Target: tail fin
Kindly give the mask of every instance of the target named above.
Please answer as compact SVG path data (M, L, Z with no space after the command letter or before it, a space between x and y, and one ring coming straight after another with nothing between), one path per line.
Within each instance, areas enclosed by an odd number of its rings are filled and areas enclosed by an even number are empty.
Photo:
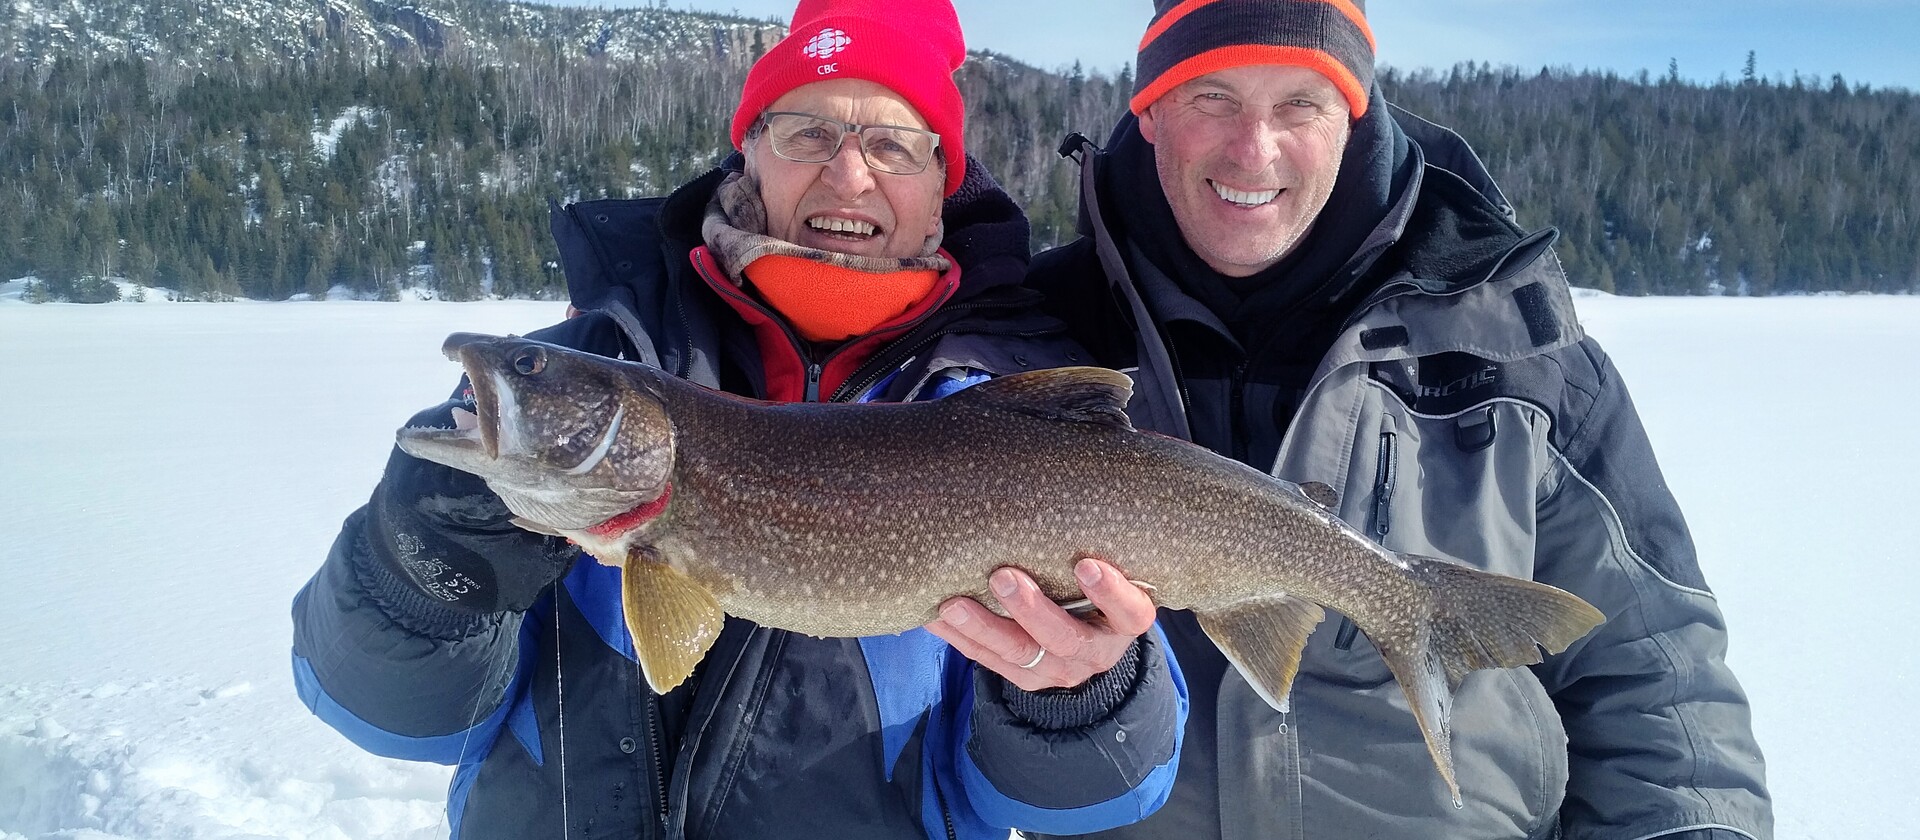
M1453 693L1473 670L1524 666L1542 662L1541 647L1554 654L1564 650L1606 619L1602 613L1578 597L1546 584L1495 574L1428 557L1401 555L1413 579L1424 585L1433 599L1428 624L1409 635L1367 632L1405 692L1431 754L1458 805L1461 796L1452 769L1450 747L1450 711Z

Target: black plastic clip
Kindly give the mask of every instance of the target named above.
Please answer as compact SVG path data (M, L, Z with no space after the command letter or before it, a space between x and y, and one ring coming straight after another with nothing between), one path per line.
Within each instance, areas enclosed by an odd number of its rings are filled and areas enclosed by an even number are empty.
M1069 133L1063 140L1057 151L1061 157L1073 160L1077 163L1084 164L1084 156L1088 147L1098 152L1098 147L1093 144L1091 140L1081 133L1076 131Z

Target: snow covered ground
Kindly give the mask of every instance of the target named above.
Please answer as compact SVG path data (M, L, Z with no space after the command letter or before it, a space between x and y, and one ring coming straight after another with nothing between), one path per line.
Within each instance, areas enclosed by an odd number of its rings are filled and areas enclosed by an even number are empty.
M25 305L15 284L0 284L0 666L0 839L442 838L445 769L370 758L310 717L294 696L288 669L289 600L323 556L339 522L372 488L398 422L443 395L458 373L437 351L449 331L521 332L556 320L560 303L400 304L369 303ZM1580 308L1629 379L1732 626L1732 658L1753 699L1757 729L1768 755L1783 840L1904 836L1920 771L1920 732L1907 717L1920 683L1913 639L1920 637L1920 516L1915 515L1920 452L1910 441L1920 406L1907 360L1920 334L1920 298L1638 299L1584 297Z

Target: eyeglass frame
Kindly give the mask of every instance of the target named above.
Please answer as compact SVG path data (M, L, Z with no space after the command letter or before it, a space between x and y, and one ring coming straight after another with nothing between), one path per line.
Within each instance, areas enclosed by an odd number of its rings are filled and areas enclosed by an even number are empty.
M926 163L918 170L911 172L896 172L880 168L868 157L864 142L856 143L864 163L875 172L892 175L912 176L924 173L937 161L945 164L941 143L942 139L939 133L909 126L885 124L858 124L806 112L766 111L759 116L749 137L756 138L767 134L771 117L782 116L794 116L814 119L826 124L840 126L841 132L832 151L826 158L817 161L801 160L787 156L779 151L773 141L769 138L769 150L783 160L803 164L826 165L839 155L844 146L845 137L850 134L864 138L862 134L866 129L875 128L913 132L931 137L933 141L932 153Z

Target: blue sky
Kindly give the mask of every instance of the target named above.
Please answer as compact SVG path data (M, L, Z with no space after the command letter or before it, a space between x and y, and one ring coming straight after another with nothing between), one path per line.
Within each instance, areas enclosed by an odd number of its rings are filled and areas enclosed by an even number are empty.
M1375 0L1368 4L1384 63L1402 68L1445 67L1467 59L1532 68L1548 65L1665 74L1670 59L1677 59L1683 76L1710 83L1722 75L1738 79L1748 51L1755 51L1759 73L1771 78L1796 72L1824 79L1837 71L1851 82L1920 90L1920 2L1913 0L1502 0ZM1114 70L1129 60L1152 12L1152 0L955 0L971 48L990 49L1045 68L1063 67L1078 59L1089 68ZM669 0L668 6L787 19L797 0ZM655 0L613 0L612 5L652 5Z

